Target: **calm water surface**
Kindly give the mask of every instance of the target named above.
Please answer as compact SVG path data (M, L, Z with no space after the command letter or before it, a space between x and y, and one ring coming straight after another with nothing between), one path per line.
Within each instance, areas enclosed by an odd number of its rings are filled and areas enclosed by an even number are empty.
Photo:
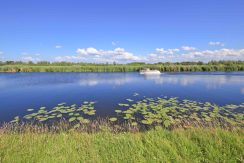
M216 103L220 105L229 104L239 104L244 102L244 72L235 72L229 73L217 72L213 73L165 73L158 76L145 76L138 73L0 73L0 122L12 120L14 116L27 114L26 109L32 108L37 109L42 106L53 107L60 103L65 102L68 104L79 104L83 101L97 101L95 107L99 116L113 115L118 103L126 102L127 98L138 100L144 96L148 97L171 96L183 99L190 99L204 102L206 101ZM135 97L132 95L136 92L141 95Z

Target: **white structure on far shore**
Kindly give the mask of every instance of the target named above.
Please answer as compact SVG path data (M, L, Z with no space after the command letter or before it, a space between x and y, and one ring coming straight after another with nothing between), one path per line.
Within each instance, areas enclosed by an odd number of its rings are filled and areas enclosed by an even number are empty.
M140 69L140 74L147 75L157 75L161 74L159 70L150 70L148 67L147 69L141 70Z

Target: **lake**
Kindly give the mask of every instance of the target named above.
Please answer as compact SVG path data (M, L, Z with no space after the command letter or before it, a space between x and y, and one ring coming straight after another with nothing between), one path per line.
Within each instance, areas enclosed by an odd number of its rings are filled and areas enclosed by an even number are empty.
M97 116L102 116L102 117L114 114L114 109L118 108L118 103L125 102L129 98L135 100L141 100L144 96L149 97L178 97L181 99L187 99L205 102L207 101L221 105L228 104L239 104L244 102L244 72L216 72L172 73L164 73L160 75L152 76L145 76L135 72L131 73L0 73L0 122L8 121L12 120L15 115L25 115L30 108L37 109L43 106L48 107L53 107L60 103L65 102L68 104L79 104L85 101L96 101L95 108L97 111ZM138 96L133 96L134 93L138 93Z

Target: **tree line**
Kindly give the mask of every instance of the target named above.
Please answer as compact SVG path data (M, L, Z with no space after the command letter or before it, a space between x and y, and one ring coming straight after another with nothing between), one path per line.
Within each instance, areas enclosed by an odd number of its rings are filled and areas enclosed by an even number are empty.
M221 61L199 62L174 62L176 63L168 62L160 62L152 64L141 62L135 62L124 64L119 64L115 62L111 63L86 63L78 62L80 63L68 62L53 62L43 61L34 63L34 62L9 61L8 61L0 61L0 72L129 72L138 71L145 68L156 69L165 72L179 72L190 71L194 72L199 71L244 71L244 61Z

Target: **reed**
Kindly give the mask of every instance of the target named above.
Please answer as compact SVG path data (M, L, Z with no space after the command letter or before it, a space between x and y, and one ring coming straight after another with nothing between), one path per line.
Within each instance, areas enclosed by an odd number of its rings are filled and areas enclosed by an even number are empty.
M134 72L144 68L156 69L165 72L183 72L188 71L192 72L203 71L244 71L244 61L214 61L206 63L200 62L192 62L170 63L158 63L152 64L140 63L118 64L104 64L82 63L55 62L52 63L48 62L40 62L36 63L28 62L30 63L20 62L7 61L5 62L0 62L0 72Z

